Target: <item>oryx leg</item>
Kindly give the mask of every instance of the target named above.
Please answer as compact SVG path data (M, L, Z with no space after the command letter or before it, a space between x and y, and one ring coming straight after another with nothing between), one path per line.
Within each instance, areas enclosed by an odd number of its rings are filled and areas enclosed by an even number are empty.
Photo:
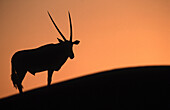
M23 93L22 89L22 87L23 89L22 82L25 76L27 71L20 71L18 72L17 73L18 77L18 81L17 86L20 93Z
M52 79L52 75L54 71L55 70L48 70L48 86L50 86Z

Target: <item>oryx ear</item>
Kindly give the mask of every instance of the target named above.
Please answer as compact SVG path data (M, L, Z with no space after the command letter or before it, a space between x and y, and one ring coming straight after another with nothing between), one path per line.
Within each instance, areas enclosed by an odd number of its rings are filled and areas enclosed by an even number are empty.
M57 38L60 43L61 43L65 42L61 40L62 39Z
M80 42L81 41L77 40L72 43L78 45Z

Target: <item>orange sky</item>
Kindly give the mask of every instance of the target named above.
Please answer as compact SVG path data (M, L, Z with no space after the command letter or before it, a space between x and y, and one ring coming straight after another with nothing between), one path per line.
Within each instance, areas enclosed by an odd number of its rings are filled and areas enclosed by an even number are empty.
M123 67L149 65L170 65L170 0L30 0L26 1L20 0L0 0L0 48L1 52L0 57L0 98L18 93L18 91L14 88L10 79L11 69L10 61L13 54L19 50L35 48L45 44L58 42L56 38L60 36L54 27L48 16L47 11L50 11L51 15L62 32L68 39L69 35L69 28L68 15L67 11L69 10L71 14L73 26L73 39L81 41L79 45L74 47L75 58L66 62L59 72L54 72L52 84L53 83L80 76L100 71ZM23 81L24 91L43 86L47 84L47 72L42 72L34 76L28 73Z

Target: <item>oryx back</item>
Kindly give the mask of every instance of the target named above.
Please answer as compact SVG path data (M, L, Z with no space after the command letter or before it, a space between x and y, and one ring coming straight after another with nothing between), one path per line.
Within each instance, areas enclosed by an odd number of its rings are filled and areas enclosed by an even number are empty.
M16 71L21 69L21 68L26 70L33 74L36 74L34 73L39 72L51 69L55 70L59 70L61 67L66 61L68 57L67 52L65 50L64 45L63 47L61 43L57 44L50 44L34 49L20 51L16 52L12 58L12 62L15 66Z

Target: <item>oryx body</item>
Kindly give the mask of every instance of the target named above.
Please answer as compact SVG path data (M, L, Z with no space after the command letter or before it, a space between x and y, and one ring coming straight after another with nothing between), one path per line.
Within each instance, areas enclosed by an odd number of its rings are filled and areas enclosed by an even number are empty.
M27 71L28 71L32 74L35 75L35 73L48 70L48 85L52 84L51 83L51 78L54 71L58 71L66 61L69 58L73 59L74 57L73 48L73 44L77 44L80 42L77 40L73 42L72 41L72 26L70 14L69 12L70 30L70 39L69 41L65 38L56 25L48 11L49 16L56 28L62 37L64 39L62 40L58 38L57 38L60 43L54 44L48 44L35 49L25 50L19 51L14 54L11 61L12 67L12 73L11 78L15 87L18 88L20 93L22 93L22 84L21 86L22 81L24 78Z

